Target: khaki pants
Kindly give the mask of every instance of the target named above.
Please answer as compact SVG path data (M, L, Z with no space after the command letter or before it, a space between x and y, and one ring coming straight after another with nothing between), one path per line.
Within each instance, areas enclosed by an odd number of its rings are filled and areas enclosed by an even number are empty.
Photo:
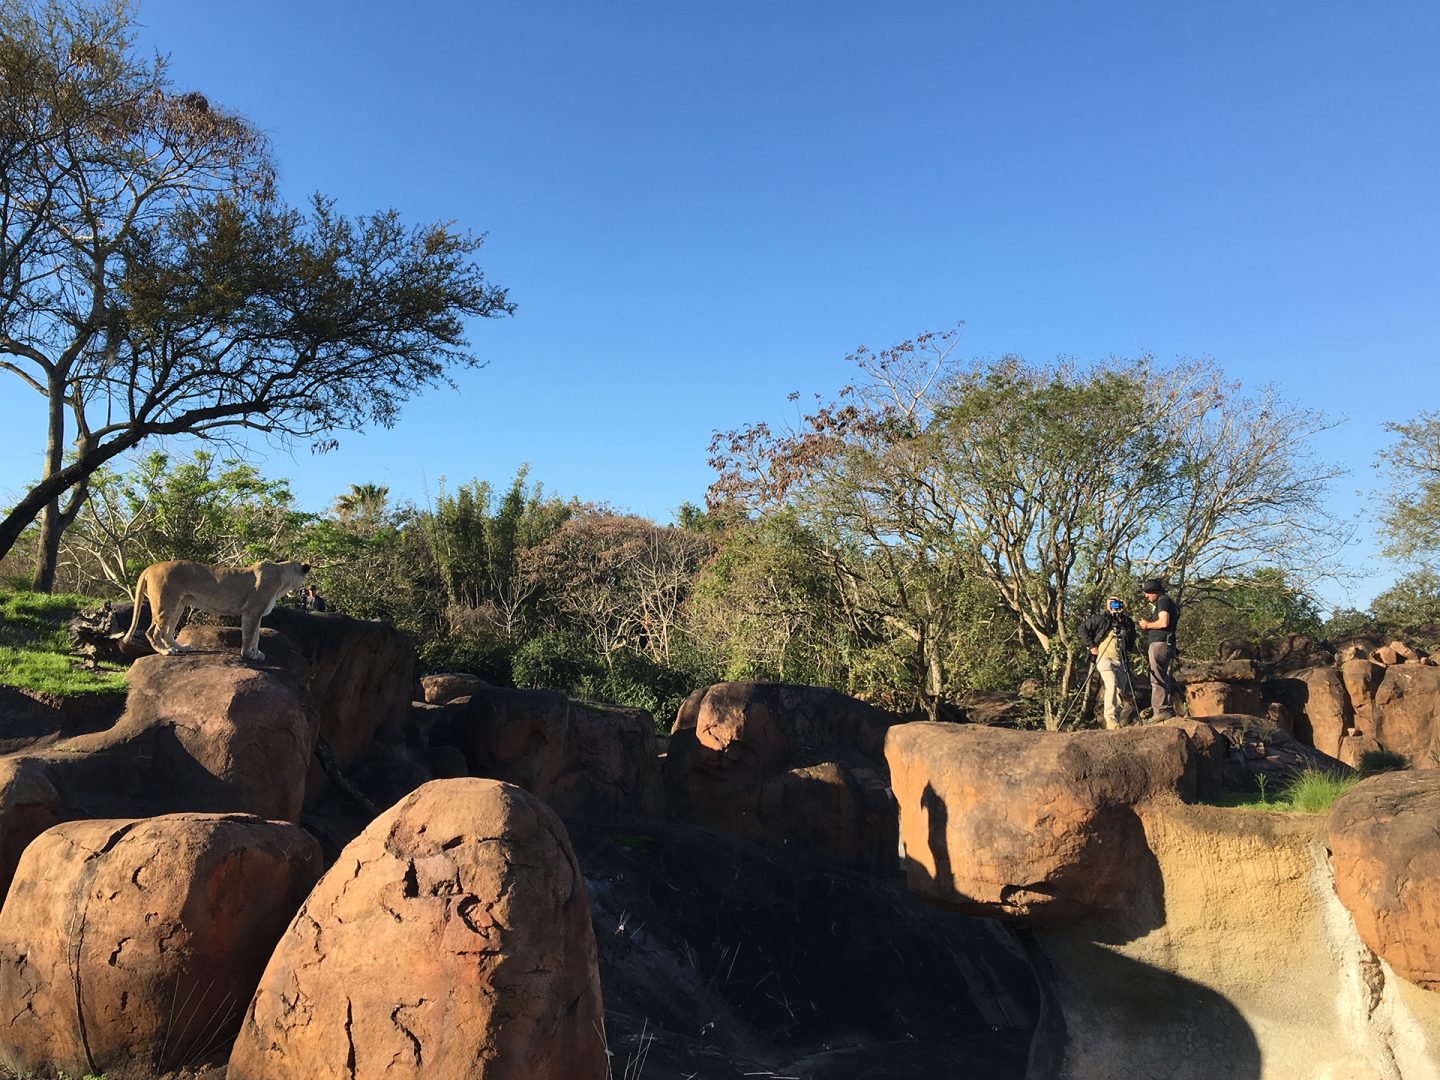
M1105 729L1113 729L1121 726L1119 721L1122 699L1120 690L1125 673L1122 663L1118 658L1108 657L1095 660L1095 665L1102 683L1101 701Z
M1152 720L1170 719L1175 716L1173 697L1175 687L1170 676L1170 669L1176 654L1174 647L1164 642L1151 642L1148 648L1148 657L1151 681L1151 690Z

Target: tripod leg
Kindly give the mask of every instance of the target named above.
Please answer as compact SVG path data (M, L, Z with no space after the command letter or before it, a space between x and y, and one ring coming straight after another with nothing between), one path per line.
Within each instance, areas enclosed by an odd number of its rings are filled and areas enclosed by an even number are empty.
M1140 718L1140 706L1134 685L1130 657L1126 654L1122 663L1125 679L1132 705L1135 711L1135 718L1138 725Z
M1096 662L1092 659L1090 667L1079 693L1079 700L1084 701L1088 696L1088 690L1096 670ZM1056 731L1063 730L1066 719L1075 703L1076 699L1072 698L1063 711L1057 724Z

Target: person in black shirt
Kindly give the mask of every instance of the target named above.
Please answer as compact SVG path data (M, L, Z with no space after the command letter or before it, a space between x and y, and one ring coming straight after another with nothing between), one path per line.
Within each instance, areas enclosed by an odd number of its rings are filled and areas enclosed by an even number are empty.
M1129 653L1134 648L1136 627L1118 596L1107 596L1105 608L1085 620L1080 627L1080 637L1094 659L1095 668L1102 681L1102 712L1105 728L1111 729L1120 727L1121 683L1129 684Z
M1164 583L1156 578L1142 582L1141 590L1146 600L1154 606L1151 618L1138 620L1138 627L1147 632L1148 646L1147 651L1151 681L1152 720L1163 720L1175 717L1174 701L1175 685L1171 677L1170 670L1176 656L1176 632L1179 616L1179 607L1168 594Z

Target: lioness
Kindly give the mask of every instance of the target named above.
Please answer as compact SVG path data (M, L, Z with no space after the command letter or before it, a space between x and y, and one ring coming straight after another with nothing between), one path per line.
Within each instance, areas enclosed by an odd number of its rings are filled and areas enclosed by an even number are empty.
M186 607L195 607L217 615L240 615L242 626L242 656L253 661L265 659L257 646L261 619L271 611L281 596L300 587L311 566L296 562L260 562L246 568L222 567L187 561L167 561L151 565L140 573L134 593L134 613L131 625L121 639L124 644L132 641L141 618L142 602L148 597L153 620L145 636L158 653L171 654L192 651L192 647L179 644L173 636Z

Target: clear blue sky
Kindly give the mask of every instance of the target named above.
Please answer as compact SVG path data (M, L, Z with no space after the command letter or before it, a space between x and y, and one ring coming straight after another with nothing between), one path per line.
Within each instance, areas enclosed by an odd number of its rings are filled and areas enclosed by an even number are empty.
M1336 508L1356 513L1386 422L1440 406L1435 374L1440 325L1440 7L1431 3L903 3L629 0L522 3L142 0L143 45L171 54L174 80L244 114L270 134L290 199L323 190L351 213L395 205L414 221L443 218L489 234L482 264L520 306L514 319L475 326L472 344L490 365L410 404L395 430L346 437L335 454L269 458L265 471L292 477L304 504L318 510L352 482L384 483L401 499L474 477L503 481L525 460L548 488L666 519L683 500L700 501L711 477L704 458L712 430L785 415L787 392L832 391L847 380L846 353L965 321L964 352L1096 360L1112 354L1209 355L1250 384L1274 381L1295 401L1349 419L1315 448L1355 469L1336 489ZM12 379L0 394L1 495L37 472L42 427L36 404ZM1362 545L1351 558L1370 577L1350 599L1362 603L1397 574Z

